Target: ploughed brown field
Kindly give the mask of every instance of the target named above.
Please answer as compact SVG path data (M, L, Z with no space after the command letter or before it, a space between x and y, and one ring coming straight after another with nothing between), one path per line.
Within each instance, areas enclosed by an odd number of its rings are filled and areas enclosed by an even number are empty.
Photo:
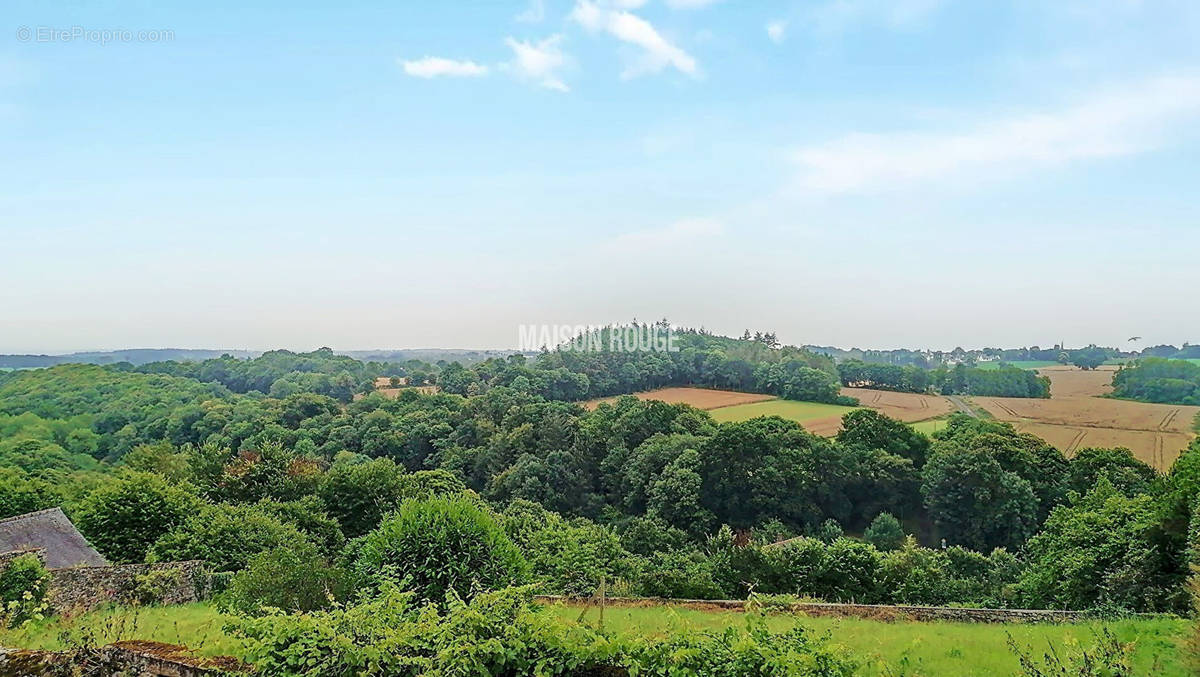
M685 403L702 410L706 410L776 399L776 397L771 395L690 387L671 387L636 393L632 395L642 400L657 400L672 404ZM586 401L581 404L590 411L602 403L610 403L617 400L619 396L615 396Z
M1049 367L1037 371L1051 379L1051 399L973 397L973 401L998 419L1012 423L1020 430L1042 438L1068 455L1086 447L1127 447L1140 459L1161 470L1167 470L1193 437L1193 426L1200 407L1143 403L1099 397L1111 391L1111 382L1116 368L1107 368L1086 372L1073 367Z

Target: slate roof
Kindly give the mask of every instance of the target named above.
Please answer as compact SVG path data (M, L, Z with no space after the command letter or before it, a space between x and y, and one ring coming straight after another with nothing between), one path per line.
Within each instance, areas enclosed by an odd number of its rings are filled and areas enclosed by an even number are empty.
M43 549L45 565L50 569L66 568L78 566L108 566L108 561L94 549L74 526L61 509L57 507L0 520L0 553L31 549Z

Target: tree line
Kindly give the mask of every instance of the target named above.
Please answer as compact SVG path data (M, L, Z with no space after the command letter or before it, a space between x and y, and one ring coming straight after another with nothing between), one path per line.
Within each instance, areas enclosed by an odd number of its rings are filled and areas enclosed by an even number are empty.
M349 403L308 391L277 398L186 378L85 366L65 366L17 375L0 384L0 464L0 507L8 516L61 503L100 550L115 561L203 558L219 569L249 573L261 552L271 552L247 578L271 580L263 571L281 560L338 580L359 561L363 541L408 501L465 496L505 530L545 591L585 593L602 580L619 581L632 593L711 597L747 594L749 589L859 601L956 602L1079 608L1108 605L1140 610L1183 609L1183 581L1197 544L1188 542L1189 527L1200 533L1192 511L1200 481L1200 445L1186 451L1168 476L1160 476L1123 449L1082 450L1069 460L1044 442L1002 423L957 416L931 439L870 409L851 412L835 439L812 436L797 423L773 417L720 425L696 408L625 397L591 410L509 385L491 385L479 395L404 393L394 400L374 393Z

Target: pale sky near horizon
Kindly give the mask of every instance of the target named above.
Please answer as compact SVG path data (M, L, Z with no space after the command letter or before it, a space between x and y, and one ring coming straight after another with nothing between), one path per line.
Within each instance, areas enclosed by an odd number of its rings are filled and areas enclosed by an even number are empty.
M8 0L0 21L0 353L41 353L141 347L245 348L513 348L521 325L595 324L662 318L727 334L773 329L784 343L916 348L1200 342L1200 203L1200 3L1181 0L953 1L524 0L453 3L384 2L300 3L213 2L191 8L144 2L46 3Z

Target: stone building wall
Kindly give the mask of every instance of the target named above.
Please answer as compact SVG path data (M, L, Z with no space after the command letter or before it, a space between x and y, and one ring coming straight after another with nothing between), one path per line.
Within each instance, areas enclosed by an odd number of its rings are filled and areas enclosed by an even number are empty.
M106 603L127 604L138 603L177 604L201 601L209 596L209 575L201 561L189 561L148 564L135 564L100 567L82 567L51 570L47 598L50 608L57 612L87 610Z

